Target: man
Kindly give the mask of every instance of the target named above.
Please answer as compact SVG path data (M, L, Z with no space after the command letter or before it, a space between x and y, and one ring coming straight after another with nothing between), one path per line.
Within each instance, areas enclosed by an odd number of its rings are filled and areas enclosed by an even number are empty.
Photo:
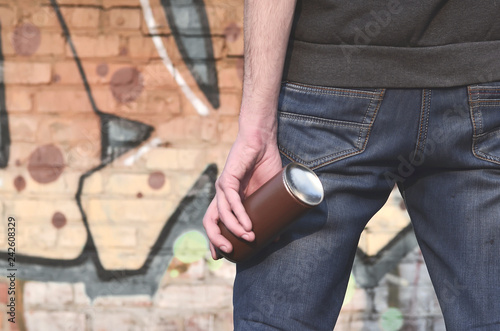
M205 214L204 225L211 243L212 256L216 258L214 246L228 253L233 247L221 236L216 222L222 221L232 233L248 241L254 240L251 223L240 202L292 160L313 168L325 187L325 201L303 217L263 252L248 262L238 264L234 290L234 321L236 330L332 330L342 303L359 237L368 220L382 207L394 185L398 185L406 204L449 330L500 330L500 103L500 26L498 22L500 7L495 1L435 0L342 1L336 0L246 0L245 5L245 73L238 135L216 186L216 196Z

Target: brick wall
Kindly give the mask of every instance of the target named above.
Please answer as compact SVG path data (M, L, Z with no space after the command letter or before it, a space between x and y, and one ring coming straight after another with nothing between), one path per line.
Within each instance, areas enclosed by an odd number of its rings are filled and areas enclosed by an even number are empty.
M1 269L16 267L15 280L3 278L0 283L0 325L3 330L114 330L231 330L231 290L235 270L231 262L211 260L200 220L214 192L213 185L236 135L243 65L242 0L207 0L196 9L188 0L184 5L162 6L170 1L150 0L0 0L1 39L0 130L0 227ZM443 330L442 319L426 270L412 234L400 197L395 194L364 231L344 307L336 330ZM8 217L15 218L15 262L8 260ZM8 322L11 296L16 302L15 323ZM8 295L9 288L15 288L15 295Z

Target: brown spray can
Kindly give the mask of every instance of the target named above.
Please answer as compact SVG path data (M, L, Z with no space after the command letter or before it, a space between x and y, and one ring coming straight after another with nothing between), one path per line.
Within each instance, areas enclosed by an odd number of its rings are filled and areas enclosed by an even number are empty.
M251 257L274 240L291 224L300 216L323 200L324 194L323 187L319 179L313 171L301 164L293 162L289 164L243 201L243 205L252 223L252 229L255 234L255 241L248 242L232 234L222 222L218 224L222 235L231 242L233 249L230 253L226 253L216 248L216 253L233 262L241 262Z

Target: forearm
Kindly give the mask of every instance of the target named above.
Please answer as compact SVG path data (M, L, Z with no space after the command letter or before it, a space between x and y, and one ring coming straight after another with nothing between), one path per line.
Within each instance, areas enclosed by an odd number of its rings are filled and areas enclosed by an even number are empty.
M275 130L276 113L281 80L287 47L291 29L296 0L245 0L244 26L245 56L243 92L242 103L240 115L240 128L250 127L273 131Z

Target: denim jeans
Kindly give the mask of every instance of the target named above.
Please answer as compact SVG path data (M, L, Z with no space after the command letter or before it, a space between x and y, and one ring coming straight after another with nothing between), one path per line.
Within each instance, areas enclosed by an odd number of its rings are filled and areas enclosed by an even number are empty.
M235 330L315 330L332 330L341 307L360 235L370 218L384 205L395 184L403 197L438 298L448 330L481 331L500 330L500 82L459 87L431 89L356 89L323 87L287 82L282 85L278 113L278 142L284 166L292 160L309 166L317 173L325 188L325 200L302 217L280 236L280 240L272 244L250 261L238 264L233 297Z

